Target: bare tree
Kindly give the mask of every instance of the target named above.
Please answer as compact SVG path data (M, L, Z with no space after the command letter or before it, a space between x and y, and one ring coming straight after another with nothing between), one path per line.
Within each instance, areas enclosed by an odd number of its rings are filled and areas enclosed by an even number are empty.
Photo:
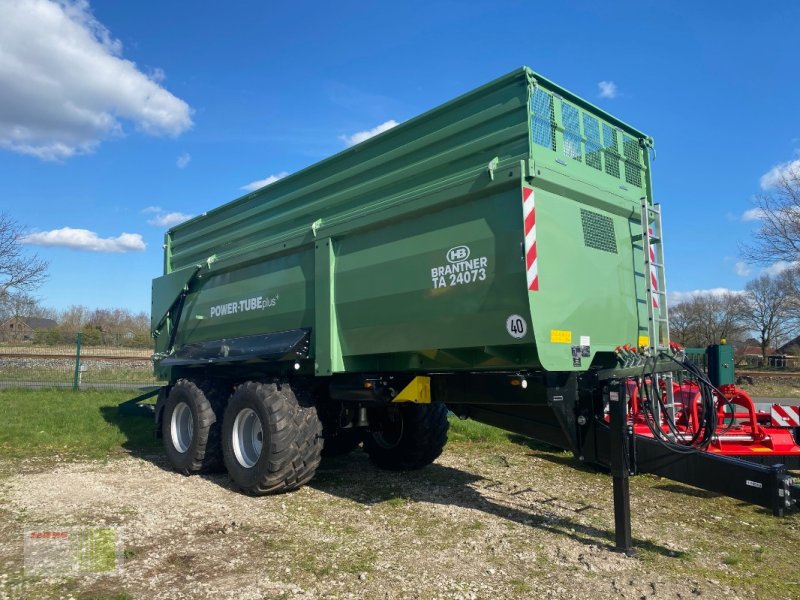
M71 332L79 332L88 321L90 310L86 307L81 305L72 305L60 313L58 320L60 326L63 330Z
M0 213L0 305L5 305L16 300L22 301L32 291L41 285L47 277L47 263L36 255L26 255L22 247L21 239L25 232L21 225L4 213Z
M672 339L685 346L703 347L712 344L718 344L723 339L732 341L746 330L740 319L742 298L737 294L730 293L720 294L705 293L696 295L686 301L677 304L670 309L670 335Z
M755 334L761 348L762 358L766 365L768 349L791 330L789 317L790 313L791 295L789 294L788 275L784 274L774 277L765 274L747 284L743 298L740 315L743 322Z
M695 316L693 313L691 302L685 301L677 304L669 308L669 317L670 339L684 346L695 346L694 336L696 327Z
M754 243L742 247L743 254L750 261L762 263L773 263L779 261L794 263L800 262L800 161L795 161L781 168L776 168L770 177L770 188L755 198L755 206L759 213L760 227L754 235Z
M21 293L7 295L5 302L0 303L0 320L14 317L23 318L30 317L51 319L55 320L57 316L57 312L52 309L41 306L39 299L29 295Z
M781 274L781 282L785 285L787 297L787 318L790 328L796 330L800 327L800 266L796 266L787 270Z

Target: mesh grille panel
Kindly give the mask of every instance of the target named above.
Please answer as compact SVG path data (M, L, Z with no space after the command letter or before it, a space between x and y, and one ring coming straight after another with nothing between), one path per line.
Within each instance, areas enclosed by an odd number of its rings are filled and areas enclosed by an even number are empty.
M584 209L581 209L581 219L585 246L599 250L616 254L618 252L616 238L612 219L608 216Z
M629 184L641 187L642 183L641 179L640 156L640 150L638 141L628 136L623 136L623 147L625 158L625 179Z
M551 150L555 150L555 119L553 101L553 97L547 92L542 89L537 87L534 91L531 98L532 126L532 132L533 142Z
M581 138L578 109L562 101L562 116L564 127L564 154L569 157L579 161L582 161Z
M649 163L645 148L645 140L638 139L638 134L632 133L623 125L615 126L613 122L578 100L566 100L556 91L534 84L530 92L530 141L532 155L544 158L541 154L543 148L556 153L554 157L556 163L571 170L576 169L574 174L610 188L628 190L627 183L641 191L646 184ZM570 160L585 164L589 168L575 167Z
M618 178L620 177L618 143L618 135L616 130L606 124L603 124L603 140L605 164L605 172L609 175Z
M601 155L601 145L599 121L595 118L587 113L583 113L583 126L585 138L586 154L586 164L598 170L602 170Z

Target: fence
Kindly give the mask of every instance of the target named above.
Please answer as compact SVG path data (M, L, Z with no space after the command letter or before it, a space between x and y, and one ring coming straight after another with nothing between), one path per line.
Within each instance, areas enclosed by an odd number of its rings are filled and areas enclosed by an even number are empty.
M31 341L0 343L0 387L53 387L77 389L133 389L161 384L153 376L152 350L111 344L92 339L90 344L86 344L82 333L71 336L72 343L38 344Z
M800 370L800 358L794 356L782 355L773 355L767 356L766 361L760 356L747 355L737 360L737 367L743 370L766 370L789 371L796 371Z

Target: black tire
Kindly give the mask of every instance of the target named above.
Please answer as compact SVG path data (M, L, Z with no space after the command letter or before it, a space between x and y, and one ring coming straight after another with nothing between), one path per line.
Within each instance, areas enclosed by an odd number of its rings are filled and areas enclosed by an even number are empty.
M357 448L361 443L363 439L363 432L355 427L348 429L340 429L331 437L325 438L322 453L322 457L331 457L342 456L348 454Z
M210 472L221 469L220 423L209 396L217 398L216 394L208 387L208 394L195 383L188 380L179 380L171 389L165 403L161 420L162 439L167 458L175 470L186 475L203 472ZM180 424L190 425L190 430Z
M321 423L311 396L302 386L292 387L288 384L247 382L237 387L230 399L223 418L222 433L223 458L230 478L244 492L255 495L275 494L294 490L309 482L313 477L319 464L323 444Z
M380 468L392 470L411 470L421 468L431 463L440 456L446 443L449 424L447 417L449 411L442 402L427 404L404 404L384 410L383 418L377 420L381 425L381 430L366 434L364 438L364 448L373 463Z

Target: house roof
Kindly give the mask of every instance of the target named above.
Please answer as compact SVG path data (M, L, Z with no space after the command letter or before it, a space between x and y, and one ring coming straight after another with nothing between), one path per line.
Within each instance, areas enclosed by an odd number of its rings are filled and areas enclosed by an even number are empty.
M36 317L27 317L15 318L13 317L4 321L3 324L13 321L18 321L23 323L33 330L47 329L52 328L57 326L57 322L52 319Z
M762 356L762 351L760 346L749 345L744 347L743 352L742 352L744 356ZM775 348L768 347L766 350L767 357L779 353Z
M778 348L777 351L778 353L783 354L787 353L788 349L794 346L800 346L800 336L798 336Z

